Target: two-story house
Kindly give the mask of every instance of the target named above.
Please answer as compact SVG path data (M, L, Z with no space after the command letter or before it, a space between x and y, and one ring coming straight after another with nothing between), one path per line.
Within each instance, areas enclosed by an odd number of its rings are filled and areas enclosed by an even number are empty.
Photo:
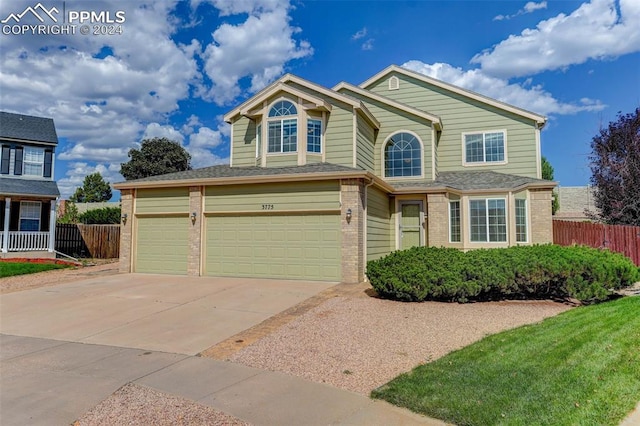
M56 201L60 194L56 183L53 179L54 171L54 155L58 140L53 119L4 112L0 112L0 237L1 257L55 257L54 247L55 241L55 213Z
M121 270L198 275L287 278L358 282L364 280L366 262L396 250L421 245L456 247L462 250L552 242L551 193L555 183L541 179L540 132L546 121L545 117L396 66L389 67L358 86L342 82L331 89L287 74L227 114L224 119L231 124L231 164L134 180L114 185L122 191L123 231L121 242Z

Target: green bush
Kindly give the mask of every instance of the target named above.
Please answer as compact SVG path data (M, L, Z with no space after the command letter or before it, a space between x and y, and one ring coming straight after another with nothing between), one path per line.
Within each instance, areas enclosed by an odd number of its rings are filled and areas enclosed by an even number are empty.
M87 224L119 224L121 219L121 207L105 207L103 208L89 210L79 215L78 219L80 223Z
M594 303L608 299L614 290L624 288L640 280L640 270L627 258L620 254L582 246L565 247L554 245L536 245L489 249L481 249L464 252L451 248L419 247L394 252L380 259L368 262L366 273L373 287L381 297L403 301L417 301L432 300L466 302L470 300L574 298L584 303Z

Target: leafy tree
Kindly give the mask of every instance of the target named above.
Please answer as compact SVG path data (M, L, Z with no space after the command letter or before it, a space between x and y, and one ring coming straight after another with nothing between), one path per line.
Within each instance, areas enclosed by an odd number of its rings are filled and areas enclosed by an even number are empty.
M595 190L595 205L599 210L598 219L610 224L623 224L640 226L640 108L636 108L634 112L623 115L620 111L616 121L610 122L607 128L601 128L598 134L593 137L591 144L592 151L590 158L592 175L591 182Z
M191 168L190 164L191 156L178 142L170 140L166 138L155 138L151 139L146 139L141 142L140 150L134 148L130 149L128 155L131 159L127 162L121 164L121 174L127 180L137 179L152 176L181 171L190 170Z
M69 200L65 204L65 210L64 214L57 219L57 223L68 224L77 223L79 214L78 209L74 202Z
M121 207L105 207L103 208L88 210L78 216L79 222L86 224L119 224L121 219Z
M101 202L108 201L112 196L112 191L108 182L104 180L99 172L96 172L85 176L82 187L77 188L74 194L70 197L70 201L74 202Z
M554 181L554 168L546 158L542 155L541 160L542 178L544 179ZM552 208L552 214L555 215L559 208L559 200L558 193L554 191L553 193Z

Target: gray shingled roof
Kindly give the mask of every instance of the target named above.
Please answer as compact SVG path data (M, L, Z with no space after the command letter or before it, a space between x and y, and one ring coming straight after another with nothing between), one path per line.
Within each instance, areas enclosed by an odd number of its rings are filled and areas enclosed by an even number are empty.
M5 195L30 195L35 196L58 197L60 194L58 187L55 181L50 181L25 179L7 178L3 177L0 181L0 194Z
M54 119L3 112L0 111L0 139L5 138L15 139L27 141L34 141L58 144L58 140L53 120Z
M126 183L148 182L182 180L196 180L216 178L228 178L241 177L264 176L285 175L290 174L335 173L364 171L360 169L337 165L329 163L318 163L300 166L282 167L231 167L228 165L219 165L185 171L154 176L128 181Z
M443 172L439 173L435 181L426 183L414 182L402 182L393 184L397 189L425 187L423 188L444 187L460 190L480 190L503 189L511 189L534 183L549 183L551 181L490 171L457 171L455 172Z

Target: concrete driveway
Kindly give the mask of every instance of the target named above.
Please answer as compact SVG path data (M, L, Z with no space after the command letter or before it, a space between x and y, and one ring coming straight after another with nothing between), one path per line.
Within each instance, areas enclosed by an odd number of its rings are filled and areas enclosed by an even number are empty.
M190 355L194 355L336 284L335 283L231 278L183 277L148 274L119 274L8 294L0 296L0 334L41 338L65 341L150 350Z

